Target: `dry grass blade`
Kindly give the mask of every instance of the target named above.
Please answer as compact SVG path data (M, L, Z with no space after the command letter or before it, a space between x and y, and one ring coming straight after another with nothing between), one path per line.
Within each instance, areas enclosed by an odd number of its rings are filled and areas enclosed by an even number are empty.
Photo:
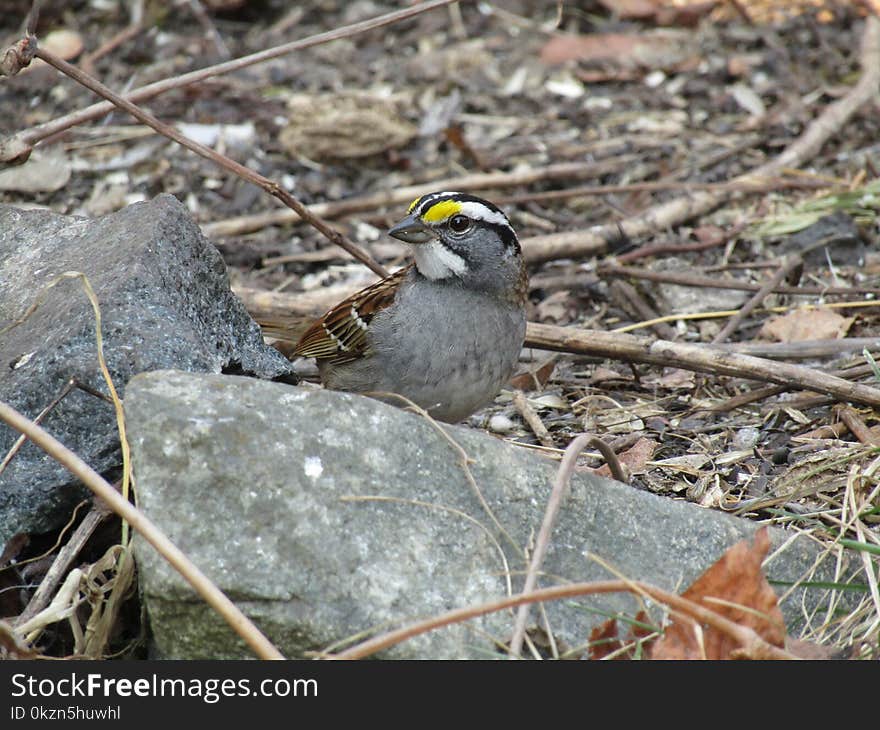
M595 438L590 434L579 434L566 448L554 482L526 575L523 590L525 594L531 593L536 584L538 574L549 546L551 533L568 487L579 454ZM521 650L529 611L529 604L522 604L517 613L509 650L510 658L518 658Z

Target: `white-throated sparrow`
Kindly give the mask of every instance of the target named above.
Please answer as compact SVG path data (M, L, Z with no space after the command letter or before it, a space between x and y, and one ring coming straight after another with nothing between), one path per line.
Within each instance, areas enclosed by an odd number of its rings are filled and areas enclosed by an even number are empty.
M426 409L435 418L450 422L461 420L492 400L514 371L523 342L526 327L525 304L529 281L517 237L505 214L491 202L460 192L439 192L422 196L412 203L405 218L389 230L390 235L413 246L414 263L337 304L305 332L295 347L295 355L315 358L325 387L363 393L397 392Z

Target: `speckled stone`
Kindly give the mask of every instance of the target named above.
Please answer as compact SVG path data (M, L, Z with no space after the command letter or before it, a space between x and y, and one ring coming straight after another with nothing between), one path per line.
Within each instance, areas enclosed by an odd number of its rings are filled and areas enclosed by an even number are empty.
M539 528L557 463L461 425L438 428L415 414L357 395L232 377L156 372L136 376L129 385L125 406L141 509L266 632L287 657L299 657L362 633L505 596L504 570L514 571L513 586L517 591L525 564L519 546L528 545ZM732 545L757 529L755 523L642 491L587 473L575 474L547 555L543 585L614 577L588 555L597 554L625 576L680 591ZM230 658L248 656L250 651L150 546L138 538L135 545L142 594L149 614L154 655L169 658ZM495 656L492 638L506 640L512 624L511 614L501 613L418 637L387 651L385 656L401 658L483 658ZM607 595L547 604L553 632L572 647L583 643L603 611L635 613L638 605L629 596ZM768 562L770 578L787 581L806 575L818 551L810 540L797 538ZM501 534L476 497L449 436L467 452L475 481L506 535ZM783 607L789 621L796 624L802 595L796 590ZM771 539L775 547L791 536L773 527ZM815 605L825 594L810 590L803 605Z
M17 320L40 298L40 305L23 323L0 335L0 398L32 419L57 396L71 377L106 394L98 363L95 336L95 316L80 279L63 279L47 291L46 287L63 272L80 271L87 275L100 303L105 356L115 386L122 395L132 374L162 367L216 373L230 369L270 378L290 371L290 363L264 344L258 327L230 291L226 268L219 253L203 236L183 205L172 196L164 194L149 202L137 203L95 220L0 205L0 331ZM69 473L32 444L26 444L0 476L0 547L16 532L44 532L67 522L72 506L87 495ZM116 422L110 404L76 389L43 420L43 426L98 471L107 472L121 463ZM19 434L0 422L0 454L5 454Z

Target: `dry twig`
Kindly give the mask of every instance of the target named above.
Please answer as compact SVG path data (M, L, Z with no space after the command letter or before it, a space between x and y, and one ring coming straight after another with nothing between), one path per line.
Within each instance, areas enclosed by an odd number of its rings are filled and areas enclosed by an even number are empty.
M880 390L808 368L725 351L711 347L594 330L583 330L529 322L527 328L526 347L635 362L647 363L664 367L678 367L698 372L739 377L809 390L830 395L840 400L858 402L876 407L880 406Z
M711 342L716 345L724 342L750 313L761 304L766 297L792 272L798 267L803 267L803 259L798 255L794 255L785 261L769 280L763 284L757 292L742 306L737 314L730 318Z
M777 177L787 169L798 168L813 157L827 140L840 130L858 109L875 99L880 88L880 18L870 14L866 19L860 50L861 78L847 95L829 106L807 128L805 132L777 157L752 171L730 180L729 185L761 184L765 179ZM529 255L531 261L543 261L566 257L578 257L591 255L605 248L608 241L618 239L622 233L628 239L638 239L669 228L707 213L724 203L731 195L730 188L720 191L700 191L654 206L632 218L575 232L561 242L551 239L534 246Z
M97 501L71 536L69 540L58 553L51 566L25 608L15 621L16 625L24 624L45 608L62 577L67 571L85 543L100 523L111 513L102 502Z
M277 183L206 146L188 138L173 127L162 122L77 68L44 49L36 48L35 55L99 95L109 100L154 130L247 181L257 185L295 211L306 221L332 242L345 250L380 276L387 276L387 271L364 250L318 217L310 213L304 205Z
M547 551L553 526L565 495L579 454L595 438L590 434L580 434L567 446L560 464L546 508L544 517L535 543L535 547L528 567L522 593L527 594L532 592L536 584L539 571ZM511 658L519 658L525 631L530 604L522 603L518 610L510 643L509 654Z
M300 50L360 34L449 4L456 0L429 0L423 3L299 40L287 43L237 59L150 84L127 93L124 98L133 103L145 101L169 90L186 86L216 76L228 73ZM74 126L99 118L114 110L115 106L112 102L102 102L0 140L0 162L22 162L27 159L35 144ZM28 37L19 41L6 55L9 69L0 60L0 74L11 75L30 62L35 39Z
M702 623L710 625L737 640L743 648L742 656L754 659L778 659L792 660L798 657L765 641L751 628L739 625L696 603L680 596L641 582L624 580L609 580L546 588L485 604L457 609L446 613L373 638L329 657L335 659L358 659L366 657L413 637L441 627L505 609L530 603L589 595L624 592L646 596Z

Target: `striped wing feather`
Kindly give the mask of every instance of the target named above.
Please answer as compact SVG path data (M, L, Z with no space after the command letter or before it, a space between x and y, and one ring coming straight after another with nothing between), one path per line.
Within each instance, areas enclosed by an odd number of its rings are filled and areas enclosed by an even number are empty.
M410 265L351 296L336 305L306 331L296 345L295 355L327 360L338 364L352 361L366 354L367 342L365 329L375 314L393 303L398 288L408 272Z

